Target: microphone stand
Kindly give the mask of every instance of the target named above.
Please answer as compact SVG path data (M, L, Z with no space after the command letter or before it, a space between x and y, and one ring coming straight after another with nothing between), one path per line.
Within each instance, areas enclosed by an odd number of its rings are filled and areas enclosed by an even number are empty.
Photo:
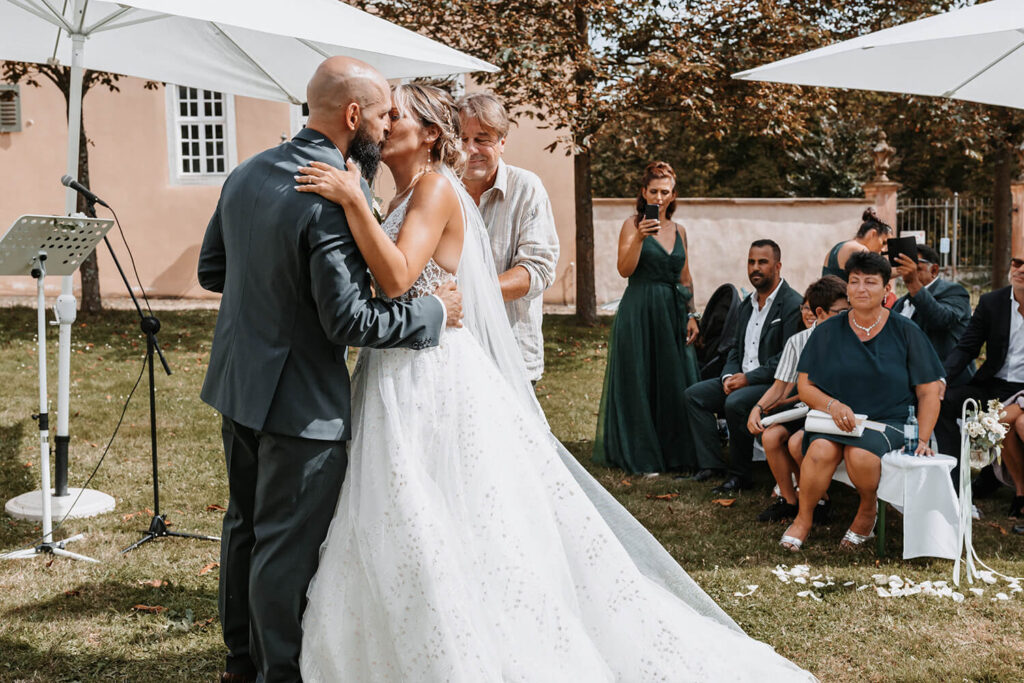
M145 334L147 342L146 361L148 368L150 427L153 482L154 512L148 529L141 532L144 536L123 550L122 555L150 541L165 537L177 537L216 541L220 541L219 537L170 531L164 515L160 513L158 467L155 384L155 356L159 358L165 373L169 376L172 372L160 348L156 336L161 327L160 321L153 315L145 315L133 291L130 283L106 235L103 239L139 316L141 331ZM86 196L90 212L95 215L95 199Z

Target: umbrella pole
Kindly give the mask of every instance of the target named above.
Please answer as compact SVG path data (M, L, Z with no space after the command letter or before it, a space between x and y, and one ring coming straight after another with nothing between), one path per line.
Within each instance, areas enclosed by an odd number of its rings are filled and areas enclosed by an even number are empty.
M57 427L55 438L55 497L68 496L68 451L70 439L69 430L70 361L71 327L77 316L77 302L73 292L73 276L64 276L61 283L61 292L55 308L55 316L59 326L58 337L58 372ZM78 178L78 164L80 148L83 79L84 71L82 66L85 36L74 33L71 37L73 43L69 99L68 128L67 173L74 178ZM68 187L65 192L65 214L70 215L75 212L77 197L76 191ZM75 25L79 25L79 14L80 0L76 0Z

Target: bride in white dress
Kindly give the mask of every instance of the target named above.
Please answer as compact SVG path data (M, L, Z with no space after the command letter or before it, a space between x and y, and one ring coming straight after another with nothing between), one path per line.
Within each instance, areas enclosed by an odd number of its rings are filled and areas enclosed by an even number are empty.
M348 472L305 609L300 665L306 682L486 682L809 681L815 678L741 631L644 530L591 478L552 436L527 382L504 312L481 218L453 171L461 162L457 112L449 95L434 88L406 84L396 88L390 135L381 154L401 189L383 226L378 226L366 204L356 173L320 165L306 170L310 189L342 205L380 294L401 299L428 295L458 272L467 327L445 329L438 347L423 351L361 349L353 378L353 436Z

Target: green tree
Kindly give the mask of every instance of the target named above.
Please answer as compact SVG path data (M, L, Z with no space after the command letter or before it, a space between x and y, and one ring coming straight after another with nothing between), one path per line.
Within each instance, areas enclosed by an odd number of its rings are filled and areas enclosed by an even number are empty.
M29 86L40 87L42 79L49 80L64 94L67 117L70 100L71 68L66 66L6 61L0 67L0 77L5 81L11 83L22 83ZM103 309L99 283L99 274L96 254L94 250L82 263L80 267L82 289L81 310L88 313L98 313ZM113 92L119 92L118 82L121 77L116 74L86 70L83 77L82 98L92 87L104 87ZM89 177L89 148L90 142L87 138L83 119L80 135L77 180L88 187L90 182ZM84 213L91 214L84 197L79 195L77 199L77 211Z

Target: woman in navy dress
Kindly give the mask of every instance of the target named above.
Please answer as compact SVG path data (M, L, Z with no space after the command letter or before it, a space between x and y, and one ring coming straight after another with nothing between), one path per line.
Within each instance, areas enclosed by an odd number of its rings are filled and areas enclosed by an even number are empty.
M860 495L860 507L841 545L846 548L859 546L873 536L882 454L905 447L902 426L907 420L909 407L916 405L919 428L919 442L906 445L907 451L926 456L935 455L928 445L939 413L943 368L928 338L915 323L882 307L889 288L891 267L886 259L869 251L853 254L847 262L849 311L820 324L808 341L799 363L798 389L801 400L811 408L828 412L839 430L852 433L856 425L855 414L867 415L867 419L885 425L884 432L865 428L861 437L807 432L804 438L805 458L800 470L799 513L780 543L789 550L799 550L811 529L813 508L826 489L839 463L845 461L848 475Z

